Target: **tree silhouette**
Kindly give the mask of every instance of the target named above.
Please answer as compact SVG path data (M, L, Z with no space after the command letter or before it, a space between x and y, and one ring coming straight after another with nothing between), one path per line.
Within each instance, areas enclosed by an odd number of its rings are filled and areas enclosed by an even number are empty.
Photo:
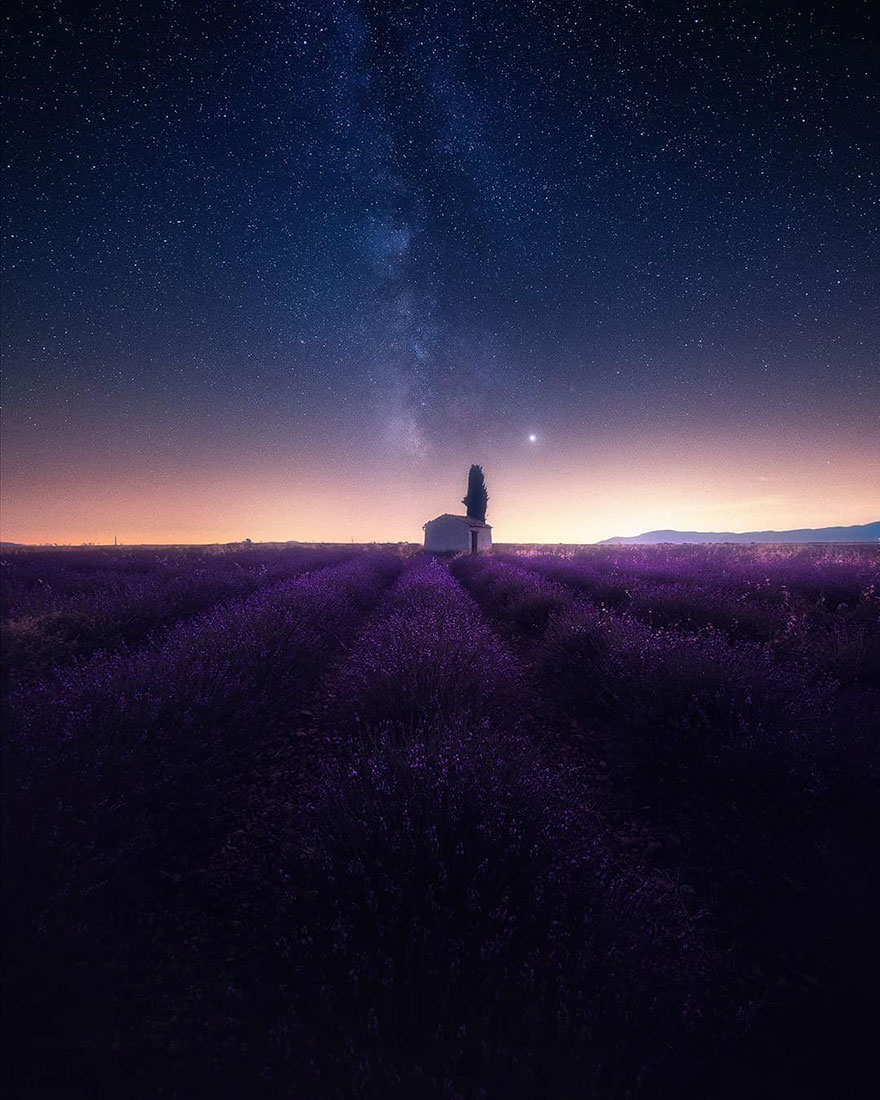
M467 517L485 521L488 499L489 499L481 465L472 465L469 472L467 496L461 501L466 505Z

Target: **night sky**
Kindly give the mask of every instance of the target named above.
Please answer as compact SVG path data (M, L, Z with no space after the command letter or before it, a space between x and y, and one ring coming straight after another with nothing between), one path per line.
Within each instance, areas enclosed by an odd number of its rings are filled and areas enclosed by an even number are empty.
M878 278L878 24L869 4L503 2L129 2L14 3L7 7L4 74L3 336L3 539L18 541L206 542L239 539L420 540L423 521L460 506L471 461L485 466L496 541L586 541L659 527L740 530L870 522L880 517L880 282Z

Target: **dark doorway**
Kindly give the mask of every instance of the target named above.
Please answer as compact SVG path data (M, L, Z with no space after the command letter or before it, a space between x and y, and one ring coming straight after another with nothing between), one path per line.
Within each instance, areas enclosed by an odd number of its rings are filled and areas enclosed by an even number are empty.
M471 544L471 552L475 554L478 550L478 533L475 529L470 532Z

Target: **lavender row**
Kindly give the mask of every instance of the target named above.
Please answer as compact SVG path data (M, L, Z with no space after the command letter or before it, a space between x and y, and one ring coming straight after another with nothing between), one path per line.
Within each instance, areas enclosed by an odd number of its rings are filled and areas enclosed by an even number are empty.
M61 1041L77 1048L77 1018L63 1007L71 998L80 1003L83 1015L110 1043L115 1015L137 1010L118 1001L120 981L136 1000L139 984L123 970L157 960L151 938L160 927L167 944L176 882L191 879L245 811L250 767L277 728L295 729L298 713L333 653L347 640L402 567L396 555L364 554L357 559L283 584L176 626L160 644L128 655L97 658L14 697L5 764L10 793L5 805L5 873L11 901L6 915L18 950L11 978L16 998L23 995L22 1028L41 1029L40 1015L62 1012Z
M617 755L656 792L665 785L677 789L694 773L705 788L714 775L734 783L746 775L756 778L767 768L773 782L817 797L838 779L865 795L854 764L863 748L862 730L842 729L834 680L795 648L787 654L758 644L733 641L716 632L696 633L654 629L630 615L599 608L519 565L495 560L462 559L453 567L490 618L532 642L529 654L549 701L589 729L611 730Z
M490 619L515 636L535 637L543 633L551 615L569 605L574 598L570 589L541 575L530 558L524 559L525 565L516 559L482 556L464 556L456 559L452 565L453 572L473 595Z
M641 819L657 860L712 901L714 918L746 966L758 968L781 996L805 998L835 978L841 967L861 966L865 977L848 981L867 990L878 960L865 914L880 901L870 838L879 832L880 757L876 742L876 696L867 692L861 712L842 709L835 683L795 647L788 653L752 643L733 642L719 634L655 630L632 616L599 608L516 564L462 560L454 567L491 619L529 644L523 650L544 693L537 705L563 734L576 762L580 743L588 775L607 774L606 801L617 820ZM857 1025L851 1002L828 999L804 1025L852 1032Z
M702 555L703 549L684 558L695 570L690 576L664 571L648 557L631 556L626 573L602 560L583 555L567 558L550 555L507 558L512 564L526 565L547 579L580 593L598 606L624 612L657 629L670 628L695 632L720 631L735 640L769 643L785 658L795 654L844 684L872 684L880 682L880 560L870 548L842 553L843 561L830 556L828 551L783 555L745 564L742 553L732 557L728 574L718 568L721 555ZM644 574L636 570L641 561L645 566ZM713 567L703 573L707 560Z
M99 650L105 651L138 642L152 632L227 599L235 598L352 557L352 551L341 547L244 556L181 552L141 559L134 551L134 562L120 557L97 558L104 566L96 568L92 559L68 561L69 552L57 552L54 556L17 554L3 562L4 588L8 590L8 613L1 626L5 673L13 680L47 671L54 666ZM31 585L23 579L31 573Z
M651 630L629 617L604 614L588 605L574 603L553 618L535 656L545 688L612 769L612 777L655 841L661 862L676 869L704 897L710 898L719 930L731 940L755 994L792 1002L802 1029L816 1041L849 1044L862 1026L858 1003L876 983L880 965L870 913L880 905L873 837L880 835L880 755L876 739L880 698L867 688L853 701L840 697L813 654L779 652L749 643L732 644L718 634L694 635ZM792 1025L782 1013L774 1024L783 1036Z
M295 684L305 667L318 670L349 624L353 610L370 604L378 587L402 567L399 558L378 553L281 582L242 599L223 604L179 624L155 644L133 652L105 653L18 690L12 699L22 740L35 734L44 742L75 741L121 729L142 738L171 715L175 725L211 721L223 713L229 698L248 699L253 688L281 674Z
M758 598L765 602L783 604L794 595L813 601L823 600L832 607L857 601L865 587L877 583L880 554L875 546L804 546L707 544L671 546L602 546L577 549L571 552L547 553L543 548L521 549L516 554L564 570L573 567L584 576L591 576L597 584L606 584L610 593L634 579L647 583L730 589L748 598Z
M267 946L258 969L239 963L197 989L224 1023L221 1048L238 1054L218 1068L195 1030L187 1032L185 1062L202 1082L219 1073L242 1088L263 1068L271 1094L290 1095L289 1080L308 1096L622 1095L683 1085L682 1058L694 1058L724 1014L711 963L672 894L639 874L619 871L582 791L538 753L520 665L441 562L424 559L407 570L325 681L324 742L302 784L292 788L268 773L253 824L212 871L229 911L224 925L202 923L188 932L203 955L242 958L242 935Z
M229 860L220 881L234 913L232 924L270 947L258 970L239 963L223 976L232 992L217 990L218 1017L228 1026L222 1049L240 1052L232 1076L242 1087L264 1066L273 1096L567 1096L684 1095L710 1044L729 1021L730 1007L713 960L669 892L639 873L625 873L616 865L582 795L541 759L527 739L504 735L487 723L433 721L417 729L365 729L342 739L251 848L264 849L258 862ZM195 1038L190 1053L196 1066L200 1055Z
M336 676L326 685L325 723L337 729L392 721L410 726L435 718L450 720L467 716L511 724L522 702L521 675L511 655L493 634L477 607L440 561L421 558L403 574L376 616L349 651Z
M46 548L6 551L0 560L3 582L0 615L3 619L37 616L69 606L86 605L114 594L121 597L145 583L171 583L186 579L197 581L204 578L253 573L274 580L281 579L302 560L322 558L329 565L343 553L351 557L352 548L328 546L239 546L234 547L98 548Z

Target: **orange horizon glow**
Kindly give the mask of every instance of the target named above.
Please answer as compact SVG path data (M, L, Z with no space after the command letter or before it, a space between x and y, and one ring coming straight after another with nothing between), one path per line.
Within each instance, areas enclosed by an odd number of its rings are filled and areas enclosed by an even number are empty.
M496 543L586 543L658 529L743 532L863 524L880 519L880 456L866 457L869 448L834 447L765 440L762 446L718 439L709 442L656 440L650 443L621 440L591 447L553 446L497 448L500 453L393 459L377 454L371 462L346 465L345 459L279 463L276 457L253 455L250 462L205 461L169 471L147 466L115 469L75 462L42 471L4 462L2 540L29 545L95 543L192 545L237 542L422 542L422 523L440 513L460 511L469 461L483 461L490 497L488 517Z

